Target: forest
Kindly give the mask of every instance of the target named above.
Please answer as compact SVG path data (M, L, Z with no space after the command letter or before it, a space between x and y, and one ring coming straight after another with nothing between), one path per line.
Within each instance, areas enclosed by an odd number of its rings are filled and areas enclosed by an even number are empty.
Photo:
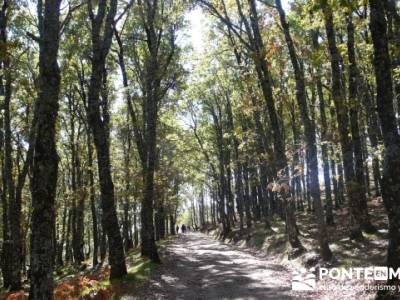
M7 299L335 299L400 299L400 116L400 3L395 0L0 0L0 299ZM334 268L370 267L386 267L397 275L378 282L358 277L344 282L353 290L323 290L329 284L342 282L320 278L311 291L296 291L290 273L301 268L311 269Z

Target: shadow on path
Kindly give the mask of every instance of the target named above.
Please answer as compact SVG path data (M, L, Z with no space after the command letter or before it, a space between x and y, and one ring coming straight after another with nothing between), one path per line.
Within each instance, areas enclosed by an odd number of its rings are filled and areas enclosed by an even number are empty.
M199 299L275 299L279 300L290 299L299 299L291 293L290 279L291 273L284 267L268 260L258 258L229 245L214 240L201 233L190 233L180 236L169 244L166 251L164 264L153 273L150 280L138 290L138 295L126 295L121 299L182 299L186 300Z

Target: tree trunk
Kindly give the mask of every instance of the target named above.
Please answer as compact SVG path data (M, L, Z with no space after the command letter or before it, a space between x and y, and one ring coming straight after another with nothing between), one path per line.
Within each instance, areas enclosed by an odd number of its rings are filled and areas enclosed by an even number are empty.
M354 38L354 26L352 20L351 11L347 17L347 31L348 35L347 40L347 44L349 63L349 89L350 115L350 119L354 156L355 176L357 184L354 188L357 189L359 197L359 211L361 215L361 228L370 234L376 230L370 221L368 213L365 182L364 167L364 163L360 133L358 115L358 111L360 108L358 101L358 70L355 53Z
M103 224L102 226L101 237L100 244L99 249L100 247L100 261L101 265L103 264L107 253L107 235L105 231Z
M362 236L361 227L362 221L360 209L361 208L356 178L354 173L353 156L353 150L351 138L349 136L349 121L342 81L343 73L340 66L341 60L340 54L336 45L336 40L335 31L333 23L333 15L331 7L326 4L323 6L323 10L325 21L325 26L328 42L328 46L331 59L332 85L332 96L336 110L336 114L339 131L340 141L343 160L344 173L345 177L347 194L349 198L350 214L350 238L358 238Z
M92 130L97 157L101 197L102 219L102 224L108 238L109 262L111 268L110 275L110 279L119 278L127 274L122 238L119 227L115 204L114 187L111 175L108 128L101 116L99 99L104 77L106 58L110 48L113 34L113 23L117 8L117 0L111 0L107 15L105 14L107 1L99 2L96 15L94 15L91 0L88 3L89 16L92 22L91 36L92 40L92 45L91 74L88 92L88 122Z
M157 157L156 156L156 147L158 112L158 105L160 94L160 78L158 78L159 70L157 50L157 35L154 27L156 6L150 5L145 8L149 10L147 15L149 27L146 31L147 43L149 55L143 75L145 78L145 83L142 88L144 96L142 107L143 115L144 119L141 127L138 123L137 117L133 107L129 93L126 94L128 109L131 116L131 120L135 134L135 138L142 166L143 180L143 184L144 188L141 209L141 255L147 257L158 264L160 260L155 242L154 215L154 176ZM114 32L116 36L119 47L119 63L123 77L123 83L126 88L128 83L124 60L123 46L116 30Z
M174 216L172 214L169 216L169 220L170 224L169 222L170 226L169 224L170 230L170 234L172 235L176 235L175 224Z
M370 26L374 49L374 63L377 91L377 107L382 129L385 150L383 174L382 185L382 195L384 203L388 213L389 225L388 237L389 241L387 259L387 266L395 270L400 267L400 137L397 128L396 119L393 104L393 89L391 71L391 63L389 55L387 34L386 32L387 26L385 18L383 5L382 1L376 0L370 0L369 4L371 12L370 15Z
M134 246L135 248L138 247L139 243L139 233L137 223L137 213L136 202L134 202L133 207L134 216L133 219L133 228L134 232L133 234Z
M99 262L98 263L99 238L98 225L98 221L96 205L96 199L94 182L93 161L93 156L92 137L89 130L87 133L87 140L88 162L88 169L89 185L90 201L90 205L92 220L93 245L93 267L97 266Z
M227 203L228 193L226 178L225 173L225 161L223 137L223 133L222 122L221 118L222 114L221 108L219 103L217 103L215 108L213 103L209 105L209 110L212 116L213 120L213 126L216 138L216 143L218 154L218 173L219 187L218 191L219 199L219 213L221 218L223 229L223 236L230 232L230 222L229 215L226 213L230 211L225 209L230 205Z
M65 260L68 264L71 260L71 256L72 257L70 249L70 239L72 223L72 214L71 209L68 209L67 225L66 236L65 256Z
M252 104L254 108L252 116L254 120L254 127L257 137L257 146L256 146L258 157L258 163L260 171L260 176L261 192L263 196L261 199L263 209L262 209L265 226L268 228L270 227L269 221L268 210L268 205L267 201L271 200L268 194L267 188L268 184L268 178L273 177L273 174L276 173L275 166L273 162L267 162L265 158L265 154L272 158L274 156L273 152L270 146L267 142L264 129L262 125L261 119L261 115L258 109L259 104L255 96L251 85L250 90ZM268 204L271 206L271 203Z
M291 169L292 177L291 183L292 193L295 197L298 209L304 209L303 205L303 201L301 192L300 163L300 155L299 157L300 147L299 132L296 121L296 117L295 106L291 105L289 109L290 115L291 124L293 139L293 151L294 151Z
M64 207L62 221L62 226L61 239L58 247L57 258L57 264L58 266L62 266L63 264L63 253L65 240L67 223L68 208L67 207L67 197L65 197L64 202Z
M248 170L248 165L247 160L243 165L243 169L244 187L244 208L246 219L246 226L247 228L251 228L252 226L252 216L250 210L250 196L249 185L250 185L249 181Z
M59 28L60 0L49 0L44 2L44 14L41 0L38 5L40 41L39 46L40 50L39 61L39 79L38 114L36 130L36 138L32 173L31 188L32 200L31 239L30 288L29 299L53 299L53 278L55 246L53 241L55 220L55 201L57 180L58 162L55 139L56 131L56 121L58 110L58 101L60 86L60 72L57 62L59 39Z
M230 164L231 162L231 154L230 147L224 143L224 155L225 159L224 160L226 172L227 173L226 177L227 199L227 207L228 217L230 224L234 224L236 221L234 198L232 191L232 172Z
M148 95L146 101L148 102L146 112L147 118L146 122L147 126L145 137L147 151L145 160L143 160L143 170L144 194L141 209L141 225L142 223L141 231L142 245L141 252L142 256L148 257L154 262L159 263L160 260L154 238L153 208L154 202L154 177L156 157L156 134L157 112L157 102L153 90L152 95Z
M330 162L330 168L332 175L333 191L334 197L335 207L337 210L340 206L340 200L338 182L336 172L336 165L335 161L333 157L331 157Z
M123 209L124 210L123 215L123 233L124 247L126 252L132 248L133 248L133 242L130 236L131 226L130 217L129 219L130 207L129 196L131 191L130 184L131 180L130 171L130 164L131 142L131 135L129 123L128 123L128 129L124 140L123 151L124 156L125 186L125 191ZM129 113L127 116L128 121L129 122Z
M282 27L284 31L286 41L295 75L296 87L296 97L304 126L304 132L306 140L307 162L307 168L310 172L310 191L314 206L315 215L318 225L318 240L322 259L326 261L330 260L332 256L328 242L326 228L320 194L318 172L318 163L315 124L309 115L306 97L305 83L304 76L304 72L300 65L289 30L289 25L286 21L286 17L280 0L275 0L280 17Z
M79 175L78 182L78 198L76 216L76 248L77 258L76 263L81 264L85 260L84 245L84 217L86 197L86 192L83 186L82 179L82 170L80 166L78 170ZM78 161L78 165L80 164Z
M376 111L374 98L371 89L371 87L365 79L363 88L364 92L364 103L365 109L367 113L367 130L372 150L372 168L374 181L375 193L376 198L381 195L382 180L380 168L379 153L378 155L379 138L381 134L378 122L378 117Z
M9 249L8 258L10 271L9 286L11 291L19 290L21 287L21 258L22 250L20 221L21 217L21 199L16 199L15 184L13 173L13 167L11 125L10 105L11 99L11 77L8 58L4 58L3 65L5 76L5 84L2 83L5 92L3 105L4 115L4 166L7 188L3 189L6 191L8 198L8 209L10 236L9 240L4 239L4 244L5 250Z
M200 195L199 207L200 225L201 229L203 229L204 228L206 223L205 215L205 211L204 194L204 190L202 187ZM236 181L235 183L235 189L236 187Z
M323 165L324 183L325 188L326 214L326 222L329 226L334 224L332 196L330 174L330 170L328 150L328 134L327 136L328 129L326 113L325 108L325 102L322 83L321 81L320 68L317 68L316 81L317 92L319 100L319 105L321 124L321 149ZM319 47L318 40L318 36L317 32L314 32L312 37L313 47L316 51ZM336 200L336 193L335 198Z
M2 263L4 283L4 287L9 288L13 291L21 288L22 249L21 230L21 197L16 197L15 183L13 173L13 169L11 121L11 110L10 106L12 91L12 80L9 55L6 50L0 61L0 67L2 74L0 77L1 95L4 99L2 109L4 112L4 120L2 120L4 125L4 151L3 180L4 184L3 189L4 204L3 209L4 234L3 238ZM7 31L8 19L11 15L10 10L10 4L8 0L4 0L0 12L0 41L6 48L7 44Z

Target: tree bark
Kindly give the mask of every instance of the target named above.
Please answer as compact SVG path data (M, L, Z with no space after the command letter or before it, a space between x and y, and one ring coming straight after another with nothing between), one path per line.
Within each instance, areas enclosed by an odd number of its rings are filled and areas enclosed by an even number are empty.
M91 0L88 0L88 10L92 25L91 33L92 45L91 74L88 95L88 122L92 131L97 154L101 198L102 216L102 224L108 238L109 263L111 268L110 275L110 279L119 278L127 274L122 238L120 233L115 204L114 189L111 173L110 158L108 136L108 128L106 128L105 120L101 118L99 98L103 82L106 58L110 48L113 34L113 23L117 8L117 0L111 0L107 15L106 12L107 1L103 1L99 2L96 15L94 15Z
M138 219L137 215L136 202L134 202L133 207L134 216L133 217L133 231L134 229L133 237L134 247L136 248L139 244L139 232L137 224L138 223L137 220Z
M67 221L66 239L65 254L65 260L68 264L70 262L72 257L71 253L70 244L70 239L72 223L72 213L71 209L68 209L67 214L68 214Z
M378 122L378 117L376 111L376 107L371 86L365 80L363 81L364 85L363 87L364 93L364 103L365 109L367 113L367 130L372 150L372 168L374 181L375 193L375 197L381 196L382 178L380 168L379 153L377 153L378 149L379 141L382 134L381 134Z
M300 65L291 36L289 26L286 20L286 16L281 4L281 0L275 0L280 18L282 27L284 31L286 41L293 69L294 69L296 85L296 97L304 126L304 132L306 140L307 162L307 166L310 172L310 192L313 200L315 216L318 224L318 240L320 249L320 253L323 260L328 261L332 258L332 253L330 250L327 237L326 227L320 194L318 172L318 164L315 123L310 119L307 102L304 76L304 72Z
M216 142L218 151L218 171L219 187L218 191L219 197L219 211L222 223L223 229L223 234L226 235L230 230L230 220L226 209L227 205L226 200L228 198L228 194L226 178L225 173L225 160L223 140L223 133L221 116L222 116L221 108L217 102L216 109L213 104L209 105L209 109L213 119L213 125L216 138Z
M56 129L56 121L58 110L58 101L60 86L60 72L57 61L59 42L59 28L60 0L49 0L44 2L44 13L41 0L38 5L40 41L39 46L40 50L39 59L39 79L38 114L36 130L36 138L32 173L31 188L32 200L31 239L30 288L29 299L53 299L53 277L55 245L53 240L55 220L55 196L57 182L58 160L55 141Z
M2 142L4 142L3 189L3 220L4 228L2 256L3 261L2 263L4 283L4 287L9 288L13 291L21 288L22 249L21 230L21 198L15 186L15 180L13 174L13 154L12 143L11 120L11 108L10 108L12 92L12 76L10 68L10 56L6 48L0 62L0 68L2 71L0 78L0 90L4 100L2 108L4 112L4 134ZM7 32L8 20L11 15L9 0L4 0L0 12L0 38L2 45L7 48Z
M397 128L396 119L393 104L393 87L391 71L391 63L389 55L387 31L387 25L382 1L376 0L370 0L369 4L370 8L370 27L374 49L374 64L377 92L377 106L379 118L380 118L385 149L383 173L382 186L382 195L384 203L388 213L389 225L388 237L389 241L387 257L387 266L395 270L400 267L400 137Z
M128 124L128 129L124 138L123 152L124 156L125 186L125 191L123 209L123 231L124 247L126 252L133 248L133 242L130 235L131 228L131 224L129 216L130 210L130 203L129 199L131 190L130 181L131 183L130 168L130 163L131 143L130 128ZM129 113L127 117L129 123Z
M350 238L358 238L362 236L361 227L362 222L360 208L360 202L356 179L354 171L352 142L349 136L349 121L342 81L343 73L341 69L341 57L336 44L336 40L335 31L333 23L333 15L331 7L327 4L324 3L323 10L325 21L325 26L328 42L328 46L331 59L332 87L332 97L335 105L342 155L347 194L349 198L350 214Z
M89 181L90 205L92 220L93 245L93 267L97 266L99 262L98 261L99 239L98 221L96 205L96 199L94 181L94 176L93 167L94 169L93 160L93 156L92 137L89 130L87 133L87 141L88 163L88 173Z
M243 230L244 226L243 198L243 187L242 172L242 168L239 156L239 142L237 138L234 133L234 127L232 110L231 103L229 98L227 98L226 108L227 112L227 126L229 131L231 135L231 139L230 142L232 146L233 150L234 160L234 169L235 187L236 201L237 209L239 216L239 222L240 230ZM204 196L202 190L201 197L202 210L201 217L202 228L205 224L204 217Z
M6 251L9 250L8 256L10 272L9 284L10 290L19 290L21 287L21 256L22 252L21 233L20 223L21 221L21 199L16 199L15 184L13 173L12 141L10 105L11 99L11 76L9 68L9 60L6 56L2 63L2 67L4 71L5 83L2 82L2 87L4 90L4 100L3 104L4 116L4 173L6 180L7 188L3 189L6 191L8 198L8 210L10 235L9 240L4 239L4 247Z
M321 80L320 69L321 68L317 67L316 73L316 84L318 97L319 101L319 105L321 124L321 149L323 165L324 183L325 188L326 210L326 222L329 226L334 224L333 209L332 195L330 175L330 170L328 150L328 128L324 96L323 92L323 88ZM313 32L312 40L314 49L317 50L319 46L318 41L318 32Z
M372 233L376 230L370 221L367 204L364 168L364 164L358 116L358 111L360 106L358 102L359 98L358 91L358 85L359 77L357 63L355 54L354 35L354 27L352 19L352 12L349 12L347 19L347 46L349 62L349 87L350 121L354 156L355 176L357 184L353 187L357 190L359 197L359 209L361 216L361 228L367 232Z
M249 184L250 186L249 180L248 169L248 165L247 158L246 160L243 164L243 169L244 189L244 208L246 219L246 227L251 229L252 225L252 221L253 221L250 209L250 197Z

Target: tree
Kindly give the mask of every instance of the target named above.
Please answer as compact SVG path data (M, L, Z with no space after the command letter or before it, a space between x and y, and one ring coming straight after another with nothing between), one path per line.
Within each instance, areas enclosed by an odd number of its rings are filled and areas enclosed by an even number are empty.
M19 178L18 185L16 189L13 172L13 156L12 141L11 118L12 77L11 64L11 56L8 49L7 32L8 21L13 4L6 0L4 0L0 14L0 38L4 48L1 61L1 68L4 75L1 76L0 90L3 97L4 123L4 155L3 178L4 183L3 187L4 207L4 243L2 252L3 262L2 266L3 270L4 286L8 287L12 290L17 290L21 288L21 261L22 251L21 230L20 226L21 214L20 181L26 178Z
M153 220L155 197L155 186L154 179L158 159L157 154L157 128L159 120L159 112L163 103L168 96L169 91L175 86L178 79L178 74L175 63L178 54L176 42L176 28L181 24L181 18L174 17L175 12L178 8L175 3L165 1L161 7L158 2L139 1L134 7L140 11L136 19L131 19L136 22L132 29L132 35L134 39L134 47L130 49L133 59L137 80L134 84L139 87L131 94L132 90L128 89L128 75L126 70L124 54L124 47L119 33L115 30L118 47L118 62L121 70L123 84L126 89L125 95L135 140L142 168L143 192L141 207L141 253L155 262L160 262L155 241L155 234ZM141 109L137 110L138 105Z
M236 6L240 21L245 29L238 31L239 26L233 23L231 18L228 14L225 2L221 1L220 5L222 12L212 3L207 1L201 1L201 3L211 14L219 19L223 24L229 28L250 54L250 58L252 59L257 76L265 102L269 119L270 129L272 133L272 137L274 150L274 174L273 179L285 184L289 182L288 177L288 167L281 125L279 124L277 110L276 110L274 97L272 89L271 74L268 60L265 54L267 50L265 46L261 35L260 26L258 22L259 18L255 1L249 0L248 5L249 14L245 17L243 6L244 4L240 1L236 1ZM289 240L291 245L296 252L301 252L303 247L298 237L297 232L296 217L294 213L294 205L292 197L288 194L281 194L282 201L285 209ZM244 36L240 33L244 31Z
M358 189L358 195L360 203L361 219L361 225L364 230L371 233L375 231L375 229L370 222L368 212L366 193L364 170L364 161L362 149L358 116L358 111L359 107L358 102L359 98L358 91L358 87L359 77L357 63L355 54L354 37L354 27L352 19L352 10L349 11L347 18L347 43L349 63L349 92L350 114L350 125L352 137L354 157L355 177L358 184L354 187Z
M299 61L290 32L289 25L286 20L286 15L282 7L280 0L275 0L279 14L281 23L284 33L293 69L294 69L296 84L296 96L302 119L305 128L305 132L307 157L307 165L310 172L310 183L311 195L313 199L315 213L318 224L319 233L318 240L322 258L326 261L330 260L332 256L332 253L329 248L327 237L325 220L321 201L319 180L318 177L318 163L316 139L316 131L314 121L310 118L307 105L305 85L304 72L300 65Z
M388 213L389 223L389 230L388 237L389 241L387 257L387 266L396 269L400 267L399 243L400 239L400 170L400 137L397 128L395 115L393 105L393 87L391 71L391 63L388 46L387 25L385 17L383 4L381 1L371 0L369 6L371 11L370 16L370 27L374 49L374 58L373 62L374 66L376 81L376 87L377 107L380 120L385 148L382 184L382 195L384 203Z
M111 175L108 130L106 122L106 111L100 112L100 94L105 76L105 68L106 58L112 42L114 20L117 9L117 0L111 0L107 12L107 1L99 1L96 14L93 12L92 1L88 1L88 12L92 27L91 29L92 55L91 73L90 82L88 90L88 110L87 115L89 124L93 135L94 143L96 148L101 195L102 218L102 223L108 238L109 261L111 268L110 277L111 279L123 277L127 273L122 239L119 227L116 211L114 195L114 187Z
M29 299L51 299L53 295L53 277L55 246L53 241L55 222L55 195L57 182L58 158L55 141L56 131L56 121L58 109L58 101L60 85L60 72L57 61L59 44L60 16L60 0L48 0L43 4L39 0L38 5L39 31L40 36L39 45L40 50L39 63L39 95L37 101L38 108L32 172L31 187L32 198L31 243L30 283L31 283Z
M325 28L328 41L330 57L331 59L331 68L332 96L336 110L337 122L339 131L341 148L346 186L347 193L349 198L350 214L351 221L350 234L350 238L358 238L362 236L361 225L363 224L362 219L361 202L359 196L358 184L356 180L354 171L353 154L352 141L349 133L349 121L346 103L347 102L343 91L344 87L342 71L340 65L341 57L336 45L336 36L333 21L333 15L332 8L322 0L322 6L325 22Z

